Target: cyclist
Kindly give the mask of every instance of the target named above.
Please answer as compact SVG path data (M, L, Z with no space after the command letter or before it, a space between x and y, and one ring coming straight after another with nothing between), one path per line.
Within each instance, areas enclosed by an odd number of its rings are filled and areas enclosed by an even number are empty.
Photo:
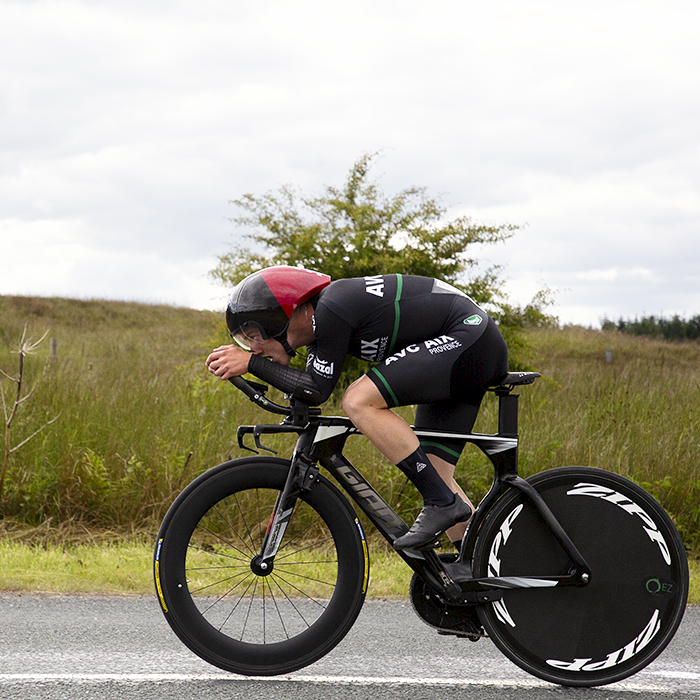
M209 371L223 380L248 372L300 400L317 405L328 399L340 376L347 354L378 364L347 388L340 405L358 429L413 482L423 497L424 507L409 531L393 543L398 550L427 547L445 531L458 548L474 507L454 479L454 469L466 441L444 435L421 442L407 423L390 409L399 406L416 404L415 427L458 433L471 432L487 385L497 382L508 370L507 347L494 321L465 294L440 280L394 273L333 281L327 275L295 267L280 266L260 269L234 287L226 311L227 326L237 344L218 347L205 360ZM308 357L305 371L288 366L298 347L307 346Z

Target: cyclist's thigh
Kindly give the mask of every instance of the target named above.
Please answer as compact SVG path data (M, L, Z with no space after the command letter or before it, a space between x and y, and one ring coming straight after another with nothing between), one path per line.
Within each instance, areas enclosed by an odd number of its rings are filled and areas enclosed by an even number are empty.
M455 324L449 334L423 343L409 346L371 371L367 376L374 382L389 406L417 404L415 428L463 433L471 433L485 392L483 387L503 376L508 370L507 347L495 323L489 318L486 326L477 333L462 322ZM465 445L465 440L428 437L421 437L421 443L427 452L432 452L455 465Z
M452 368L451 381L451 396L455 398L465 397L465 402L474 402L472 395L483 391L483 388L501 379L508 371L508 350L504 339L494 321L489 318L486 327L480 337L458 357Z
M443 401L456 400L457 404L470 403L478 407L483 393L483 386L507 372L507 348L494 322L488 318L486 328L477 331L461 322L450 329L444 335L407 346L372 369L367 375L377 386L389 406L420 404L431 404Z
M372 369L367 375L379 389L389 407L433 402L448 399L450 395L450 378L452 366L456 358L456 349L460 346L450 347L442 345L445 349L442 353L433 355L424 343L410 345Z
M454 399L427 404L417 405L414 424L417 430L429 431L434 430L462 434L471 432L477 417L481 400L484 394L482 390L471 395L467 403ZM434 454L451 464L456 465L466 443L466 439L432 435L419 435L420 443L426 453Z

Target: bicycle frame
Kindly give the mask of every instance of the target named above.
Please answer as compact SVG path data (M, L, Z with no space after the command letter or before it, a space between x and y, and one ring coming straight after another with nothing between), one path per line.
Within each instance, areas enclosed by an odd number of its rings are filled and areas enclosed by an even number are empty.
M492 487L476 509L464 535L460 555L455 563L444 563L431 548L396 552L440 595L453 604L482 604L500 599L503 590L564 586L586 586L590 579L590 569L576 547L539 494L527 481L518 476L518 395L512 393L514 385L493 388L499 399L499 431L494 435L473 433L463 434L413 429L419 438L440 437L462 438L481 449L495 467ZM261 444L261 435L294 432L299 435L286 484L277 501L257 561L263 570L274 557L299 494L312 486L319 472L317 462L332 475L387 541L391 543L409 529L403 520L351 463L343 453L346 440L352 435L361 434L347 417L321 416L319 410L292 403L292 407L283 423L242 426L238 428L238 442L242 448L250 450L244 443L245 436L252 434L257 448L272 451ZM569 558L572 566L566 576L472 577L470 560L480 527L491 508L505 492L513 488L519 490L533 505ZM264 398L261 391L245 391L253 401L273 412L281 413L280 407Z

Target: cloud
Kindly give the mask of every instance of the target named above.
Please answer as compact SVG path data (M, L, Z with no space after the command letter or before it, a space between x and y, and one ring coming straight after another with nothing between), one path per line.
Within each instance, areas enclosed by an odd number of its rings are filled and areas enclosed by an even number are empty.
M154 0L5 0L0 6L0 252L15 263L0 276L0 292L154 299L197 305L217 293L205 274L240 233L227 219L236 212L228 202L246 192L263 193L290 182L311 193L341 182L359 154L384 149L375 174L389 192L417 185L443 195L451 214L528 225L505 245L482 251L484 258L504 265L517 301L524 302L543 284L559 289L562 317L597 324L600 309L627 316L662 304L665 309L697 313L700 178L697 125L700 121L700 50L695 36L700 6L688 0L667 5L651 0L590 1L584 7L548 0L481 3L359 0L351 6L310 0L253 2ZM633 270L650 270L650 279L640 279Z

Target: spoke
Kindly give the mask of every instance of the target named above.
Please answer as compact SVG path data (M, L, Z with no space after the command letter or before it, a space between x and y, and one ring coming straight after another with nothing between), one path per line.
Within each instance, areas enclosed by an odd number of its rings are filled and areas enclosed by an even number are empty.
M279 562L275 561L277 566L284 566L286 567L303 565L332 564L337 564L339 560L335 559L325 559L321 560L309 560L294 562L283 561Z
M270 583L268 579L266 582L269 590L270 596L272 600L285 636L288 640L290 638L275 596ZM291 602L282 589L280 589L292 606L294 607L293 603Z
M186 572L205 571L210 571L230 569L246 569L250 568L248 564L234 565L230 565L212 566L190 567L186 567Z
M257 588L258 581L256 576L256 579L250 584L255 586L252 591L247 613L244 620L244 624L238 641L242 641L247 626L255 596L255 592ZM247 588L250 589L250 586Z
M282 594L290 605L301 619L306 624L307 628L310 627L310 623L306 619L302 613L294 602L287 594L275 578L275 582ZM285 630L286 633L286 627Z
M250 556L236 550L242 557L237 557L222 551L214 550L190 543L188 545L188 550L200 551L210 556L218 556L230 559L236 562L244 562L244 565L249 562Z
M336 581L332 582L324 581L320 579L315 578L283 569L283 573L300 578L301 578L328 586L333 587L337 586ZM275 572L279 574L279 569L276 567Z
M236 536L247 550L254 555L256 552L248 542L241 536L225 514L219 509L219 503L212 508L218 513L225 523L230 531ZM249 527L245 514L238 498L238 493L233 493L232 496L239 514L240 514L247 537L251 544L254 542L254 538ZM259 489L255 489L257 505L258 521L260 512ZM233 548L239 551L235 546L231 544Z
M245 591L241 594L236 603L219 627L220 632L227 623L240 604L244 599L250 589L250 587L257 583L255 578L249 584ZM205 612L209 610L216 604L221 601L225 597L234 589L231 590L210 606Z
M263 629L263 644L267 643L266 642L266 617L265 594L265 579L262 579L261 583L262 595L262 613L263 623L262 621Z
M190 591L191 595L198 593L212 587L223 583L228 582L240 577L240 576L244 576L244 578L239 580L239 582L234 586L229 591L233 590L239 585L241 581L245 581L248 577L248 575L252 575L252 571L245 572L245 571L238 574L222 579L218 580L214 582ZM227 594L227 593L222 596L223 599Z
M313 547L319 547L327 542L332 541L332 536L330 536L325 539L320 541L314 542L295 550L287 553L280 557L279 555L275 557L275 561L283 560L298 553L303 552ZM288 546L289 543L285 543L285 547Z
M286 579L282 576L278 574L275 574L275 579L279 579L295 590L298 591L301 595L320 607L324 609L327 607L321 603L294 584ZM335 587L335 584L328 584L334 587ZM279 586L279 583L276 584Z
M231 542L219 534L213 531L204 525L202 525L201 522L197 524L197 529L207 532L241 555L241 557L247 558L249 555L243 552ZM212 548L208 549L200 545L195 545L189 544L188 548L196 549L210 554L214 553L221 556L227 556L236 560L236 557L218 551Z
M234 586L227 591L227 592L220 596L204 609L200 611L203 617L215 606L230 595L238 587L247 580L247 577L240 581ZM242 600L252 584L252 580L245 591L240 595L239 602ZM222 624L222 627L236 608L238 604L237 602L236 604Z

